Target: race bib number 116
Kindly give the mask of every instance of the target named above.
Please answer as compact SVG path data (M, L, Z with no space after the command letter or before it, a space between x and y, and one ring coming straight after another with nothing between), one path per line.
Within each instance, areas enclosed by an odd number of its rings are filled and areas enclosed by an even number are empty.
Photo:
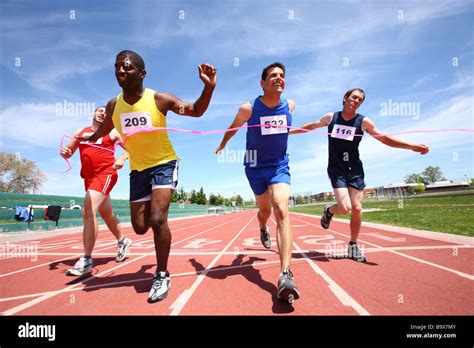
M337 138L349 141L353 141L355 133L356 133L356 128L354 127L335 124L332 131L331 136L331 137L336 138Z

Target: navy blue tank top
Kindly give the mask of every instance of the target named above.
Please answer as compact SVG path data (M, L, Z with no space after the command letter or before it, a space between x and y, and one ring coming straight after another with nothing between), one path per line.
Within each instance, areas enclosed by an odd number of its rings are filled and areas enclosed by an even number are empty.
M266 126L262 127L247 128L246 154L244 161L244 165L248 167L261 167L276 166L284 164L289 162L287 151L288 137L288 126L292 126L292 116L289 109L289 105L287 99L280 99L280 103L274 108L269 108L262 103L259 97L251 101L252 109L252 114L250 118L247 122L248 126L257 125L261 124Z
M328 166L327 170L330 175L347 174L360 175L364 175L363 167L359 155L358 149L364 133L362 129L362 122L365 116L358 114L352 119L348 121L344 120L342 116L342 112L335 112L331 122L328 127L329 153Z

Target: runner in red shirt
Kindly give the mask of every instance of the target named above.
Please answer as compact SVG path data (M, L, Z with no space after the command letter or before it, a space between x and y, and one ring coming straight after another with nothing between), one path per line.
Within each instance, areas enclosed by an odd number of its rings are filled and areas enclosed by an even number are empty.
M114 146L116 142L121 140L119 133L114 129L110 134L97 140L93 147L86 142L80 142L74 139L60 150L60 155L65 158L70 158L79 147L81 163L81 176L84 180L86 194L83 207L83 219L84 227L83 232L84 254L68 272L68 275L80 276L92 272L93 261L91 256L97 236L98 228L96 214L97 210L110 230L117 239L118 243L117 262L123 261L126 257L132 241L122 236L120 223L113 213L111 200L109 194L115 185L118 178L117 169L121 169L128 157L126 153L115 160L114 153ZM96 109L93 116L92 126L76 130L74 136L87 136L93 134L105 118L105 107L101 106Z

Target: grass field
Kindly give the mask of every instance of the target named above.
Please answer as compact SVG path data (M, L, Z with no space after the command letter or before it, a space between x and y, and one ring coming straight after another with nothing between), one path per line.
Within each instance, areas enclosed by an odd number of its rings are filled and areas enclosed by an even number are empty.
M422 198L410 198L402 200L386 200L382 201L372 200L363 201L363 208L368 209L372 208L383 209L383 211L363 212L363 221L373 222L418 229L449 233L468 236L474 236L474 195L459 195L454 197ZM290 211L317 215L322 215L324 205L329 205L335 203L326 202L328 203L309 206L303 206L289 209ZM351 215L338 215L335 217L349 219Z

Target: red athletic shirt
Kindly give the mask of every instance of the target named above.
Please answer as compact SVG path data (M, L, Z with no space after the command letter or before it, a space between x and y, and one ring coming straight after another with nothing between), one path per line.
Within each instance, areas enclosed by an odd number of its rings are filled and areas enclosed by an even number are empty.
M116 174L116 170L112 167L115 161L114 152L114 143L108 134L104 137L98 139L94 146L90 146L87 142L82 142L79 144L80 156L82 166L80 174L82 178L89 178L100 175ZM77 136L84 136L91 135L96 132L90 127L85 127ZM104 147L104 149L94 147L96 146Z

